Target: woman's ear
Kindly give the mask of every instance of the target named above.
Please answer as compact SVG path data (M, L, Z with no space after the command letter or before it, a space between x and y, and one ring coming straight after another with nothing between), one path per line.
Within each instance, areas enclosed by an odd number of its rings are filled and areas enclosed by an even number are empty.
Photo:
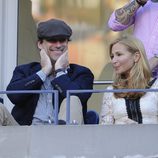
M134 62L137 63L139 61L140 57L141 56L139 52L136 52L134 56Z

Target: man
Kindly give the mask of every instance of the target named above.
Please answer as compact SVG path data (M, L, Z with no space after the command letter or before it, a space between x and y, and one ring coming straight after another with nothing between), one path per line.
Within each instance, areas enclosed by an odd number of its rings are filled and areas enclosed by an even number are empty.
M6 90L59 90L59 102L60 108L59 115L59 119L65 120L66 106L65 100L66 96L66 90L93 89L93 81L94 77L92 73L88 68L75 64L69 64L68 57L68 43L72 34L72 30L64 21L56 19L50 19L50 20L39 23L37 28L38 40L37 45L40 50L40 56L41 60L40 63L36 62L31 63L23 65L17 66L14 71L13 76ZM15 105L12 111L12 114L16 121L21 125L25 125L50 124L54 124L54 114L53 101L52 94L48 93L48 94L42 93L44 94L8 94L10 101ZM87 102L91 95L92 94L86 93L82 94L77 94L71 97L70 112L70 117L71 121L75 120L79 124L81 124L84 117L84 122L85 120L87 109Z
M148 59L149 59L150 66L153 71L153 76L158 76L158 0L133 0L121 8L115 10L112 14L109 20L108 24L111 29L115 31L120 31L126 29L132 25L134 25L134 27L133 34L142 41L145 47Z

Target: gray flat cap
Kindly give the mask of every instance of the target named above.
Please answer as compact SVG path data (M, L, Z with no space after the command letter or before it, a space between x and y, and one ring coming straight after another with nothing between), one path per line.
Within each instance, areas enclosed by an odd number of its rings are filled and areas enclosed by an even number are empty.
M72 30L64 21L57 19L52 19L42 22L39 23L37 28L37 32L38 38L46 39L49 38L58 37L60 36L65 37L69 39L72 34Z

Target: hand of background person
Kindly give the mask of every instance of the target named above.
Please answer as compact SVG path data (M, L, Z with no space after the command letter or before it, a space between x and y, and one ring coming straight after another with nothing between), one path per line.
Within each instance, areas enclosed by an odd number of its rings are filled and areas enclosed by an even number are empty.
M42 71L48 76L52 71L52 64L50 59L45 50L46 49L41 49L40 54L41 60L40 64L41 62Z
M158 64L158 58L157 57L153 57L149 59L149 64L152 71Z
M139 0L139 2L145 3L149 0Z
M66 49L66 50L58 59L55 64L55 70L60 69L66 69L67 68L69 64L68 55L68 49Z
M142 2L147 2L149 0L139 0Z

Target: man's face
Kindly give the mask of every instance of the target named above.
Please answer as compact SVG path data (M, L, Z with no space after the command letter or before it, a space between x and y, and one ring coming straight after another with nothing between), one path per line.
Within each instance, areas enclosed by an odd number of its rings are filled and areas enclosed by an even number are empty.
M43 40L41 43L38 43L38 46L41 50L41 48L46 49L44 50L48 53L47 54L50 58L52 62L56 61L68 48L68 40L65 38L61 38L61 37L59 38L53 38L48 40L44 39Z

